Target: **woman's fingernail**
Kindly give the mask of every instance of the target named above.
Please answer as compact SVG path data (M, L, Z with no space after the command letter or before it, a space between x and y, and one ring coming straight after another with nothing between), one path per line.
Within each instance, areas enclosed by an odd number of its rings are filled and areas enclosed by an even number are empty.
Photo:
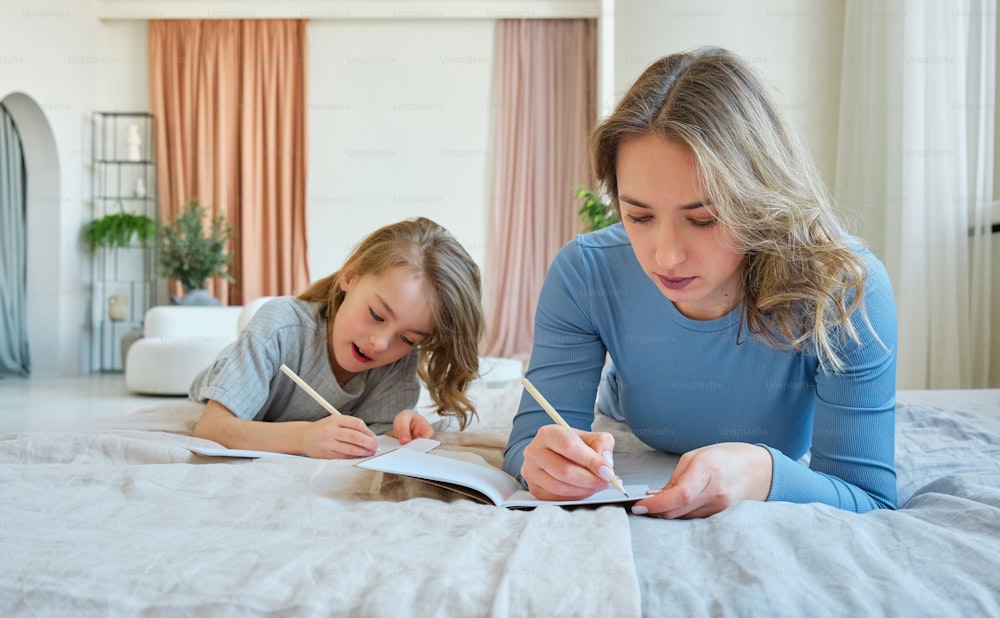
M613 471L607 466L601 466L598 472L599 476L604 480L609 482L615 478Z
M605 459L608 463L608 465L612 467L614 466L613 455L610 451L604 451L602 454Z
M631 513L638 515L644 515L648 513L648 508L644 506L638 505L633 505L631 509Z

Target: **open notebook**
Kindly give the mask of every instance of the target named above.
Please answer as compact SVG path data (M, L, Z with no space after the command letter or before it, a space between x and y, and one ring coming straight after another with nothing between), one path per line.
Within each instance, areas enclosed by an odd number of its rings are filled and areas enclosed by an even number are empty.
M601 491L586 499L569 501L547 501L536 498L527 491L511 476L496 468L409 449L400 448L355 464L359 468L413 477L434 483L486 503L507 508L532 508L545 505L569 506L574 505L592 505L634 502L645 497L647 486L625 485L628 497L611 488Z

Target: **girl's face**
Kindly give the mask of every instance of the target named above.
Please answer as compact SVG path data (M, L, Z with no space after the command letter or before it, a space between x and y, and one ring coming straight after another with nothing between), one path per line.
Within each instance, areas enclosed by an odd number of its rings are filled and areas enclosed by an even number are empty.
M647 135L628 140L620 145L617 156L616 171L622 219L638 262L664 295L687 317L698 320L709 320L723 316L736 306L744 254L731 250L732 233L714 218L714 208L700 186L693 154L687 146L655 135Z
M333 368L342 384L354 374L397 361L412 351L414 347L431 334L433 323L422 275L398 267L389 269L379 274L358 275L352 272L345 273L340 282L345 298L336 313L328 338L330 354L338 367Z

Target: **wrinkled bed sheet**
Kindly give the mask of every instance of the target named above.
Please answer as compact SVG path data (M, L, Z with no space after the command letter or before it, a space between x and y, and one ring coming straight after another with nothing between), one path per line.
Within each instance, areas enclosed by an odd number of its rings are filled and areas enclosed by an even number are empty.
M824 506L745 502L713 517L694 521L666 521L637 517L629 517L644 615L710 616L1000 616L1000 390L900 392L897 398L896 460L900 509L857 515ZM630 451L654 458L640 443L620 434L615 454ZM666 466L677 460L662 454Z
M120 419L65 431L0 435L0 615L63 616L237 616L260 615L315 616L639 615L638 588L626 511L620 507L568 510L552 507L520 512L481 505L425 483L354 468L351 462L298 458L234 459L192 455L187 446L210 443L190 436L201 407L191 404L169 404ZM513 389L490 391L480 391L481 421L470 431L441 433L443 454L499 464L517 394Z

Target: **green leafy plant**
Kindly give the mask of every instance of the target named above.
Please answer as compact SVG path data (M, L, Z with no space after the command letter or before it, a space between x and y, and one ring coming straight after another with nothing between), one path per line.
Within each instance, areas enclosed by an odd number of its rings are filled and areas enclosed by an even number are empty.
M220 276L230 282L234 281L228 270L234 256L226 250L226 244L233 232L232 227L221 214L210 219L210 227L206 230L204 223L208 211L194 198L187 201L183 210L172 220L165 225L162 231L162 243L160 251L160 273L166 277L179 280L185 292L204 288L207 279Z
M119 212L103 216L93 220L85 226L84 233L87 244L92 251L102 247L109 248L129 247L135 238L142 246L156 237L156 228L155 221L147 216L125 212L122 205L118 202Z
M575 198L584 200L578 212L579 217L584 226L586 233L598 230L618 222L617 213L602 198L597 192L585 186L578 185L572 188L575 192Z

